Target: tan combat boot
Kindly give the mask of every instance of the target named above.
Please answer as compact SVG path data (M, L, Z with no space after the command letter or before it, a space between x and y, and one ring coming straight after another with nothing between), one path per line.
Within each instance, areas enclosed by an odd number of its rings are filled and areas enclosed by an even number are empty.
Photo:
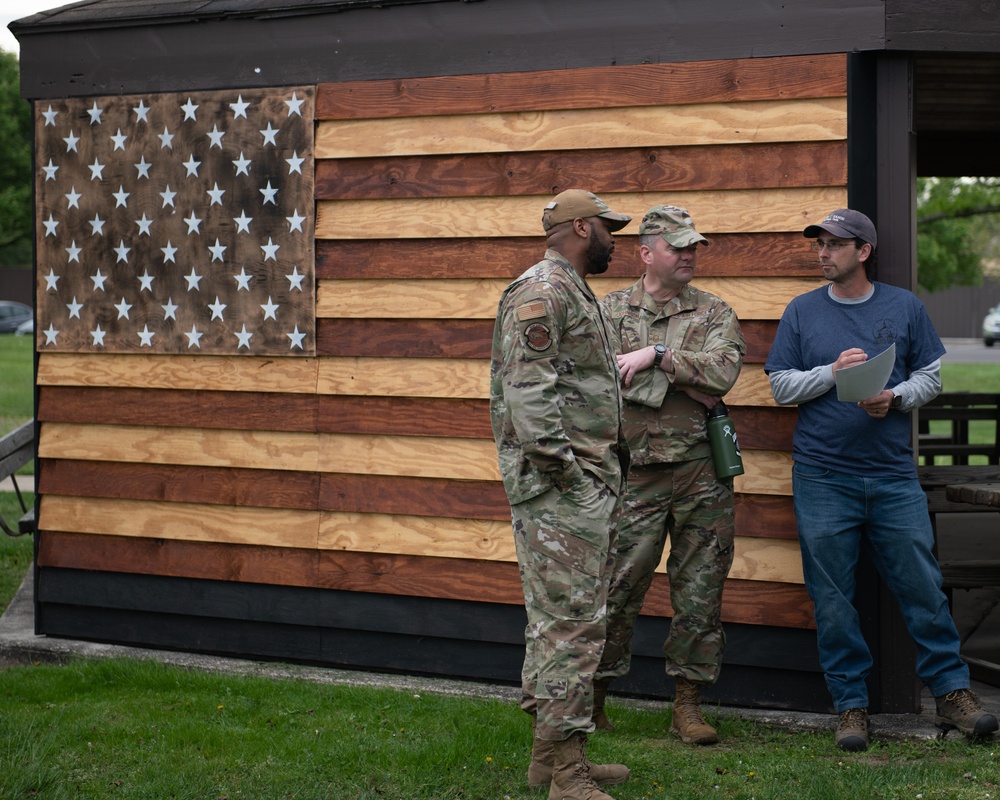
M548 800L614 800L599 788L593 778L592 771L586 758L585 749L586 735L578 732L573 734L566 740L553 742L553 771Z
M703 719L700 704L700 689L698 685L681 678L676 678L676 689L671 727L669 732L678 734L683 742L702 745L713 744L718 741L717 731Z
M554 762L554 741L541 739L536 736L533 741L532 756L528 771L528 786L535 789L549 787L552 781ZM587 765L590 772L591 779L600 786L605 786L623 783L630 778L630 771L626 766L618 764L593 764L588 761Z
M611 731L615 730L614 724L610 721L605 712L605 703L610 684L610 680L594 680L594 697L592 721L595 725L597 730L606 731Z

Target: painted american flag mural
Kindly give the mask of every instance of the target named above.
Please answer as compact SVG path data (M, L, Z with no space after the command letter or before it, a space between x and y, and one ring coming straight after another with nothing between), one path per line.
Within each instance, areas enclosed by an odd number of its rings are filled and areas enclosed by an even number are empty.
M314 87L298 87L80 98L35 102L36 161L37 347L43 352L163 353L247 355L315 355L314 205L313 190Z

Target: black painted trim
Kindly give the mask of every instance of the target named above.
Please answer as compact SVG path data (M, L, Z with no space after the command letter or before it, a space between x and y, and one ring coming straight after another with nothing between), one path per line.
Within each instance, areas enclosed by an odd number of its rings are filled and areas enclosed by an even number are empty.
M518 606L360 593L51 568L41 568L37 593L44 635L251 658L323 664L344 668L435 675L518 684L523 654L524 609ZM721 683L706 690L707 700L734 705L826 710L829 701L818 665L814 632L761 626L726 625L728 643ZM673 685L663 674L662 643L670 626L668 620L643 616L636 630L632 673L616 684L615 691L640 696L664 698L672 697Z

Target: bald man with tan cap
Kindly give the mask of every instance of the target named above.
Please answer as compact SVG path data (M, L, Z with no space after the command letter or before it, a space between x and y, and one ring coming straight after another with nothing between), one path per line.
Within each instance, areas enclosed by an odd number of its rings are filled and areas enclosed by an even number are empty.
M592 725L594 675L604 649L608 578L613 559L623 481L629 455L622 431L619 375L608 323L586 277L606 272L614 247L613 233L628 224L632 217L614 212L592 192L574 189L557 194L542 210L542 227L548 243L544 258L507 286L499 302L492 348L490 406L502 480L511 506L514 537L527 613L526 651L522 672L522 708L533 716L534 742L527 780L532 787L549 787L549 800L612 800L599 787L625 782L631 773L624 765L594 765L586 759L585 744Z

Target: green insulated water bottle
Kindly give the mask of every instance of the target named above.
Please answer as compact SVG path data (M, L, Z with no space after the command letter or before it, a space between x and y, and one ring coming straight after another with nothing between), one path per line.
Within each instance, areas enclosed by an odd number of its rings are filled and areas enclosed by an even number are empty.
M708 436L715 470L718 478L726 478L745 473L734 424L728 414L728 409L721 400L715 407L709 410L707 424Z

